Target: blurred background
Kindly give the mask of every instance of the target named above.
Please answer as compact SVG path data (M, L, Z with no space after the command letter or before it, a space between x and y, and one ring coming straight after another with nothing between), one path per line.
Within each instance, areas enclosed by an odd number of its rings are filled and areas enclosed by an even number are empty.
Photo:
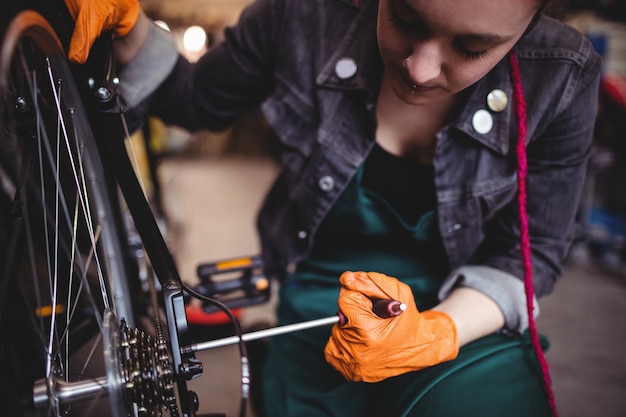
M566 263L565 274L553 295L542 300L538 328L552 340L547 356L551 367L557 403L562 417L626 417L626 201L626 0L574 0L554 3L548 13L567 22L588 37L604 59L598 114L588 116L597 118L594 146L583 198L579 210L577 238ZM197 283L196 268L199 263L257 254L259 249L254 223L262 198L279 169L274 156L273 135L260 113L254 112L243 117L227 131L190 133L152 119L133 139L139 150L150 198L163 224L167 239L184 280ZM241 11L251 0L141 0L142 6L148 15L173 33L183 54L192 61L221 40L224 28L235 23ZM205 368L203 376L190 384L200 395L200 411L236 415L239 404L239 360L236 348L220 348L198 354ZM273 299L268 303L242 310L240 318L245 327L273 324ZM220 324L196 328L198 338L215 338L223 330Z

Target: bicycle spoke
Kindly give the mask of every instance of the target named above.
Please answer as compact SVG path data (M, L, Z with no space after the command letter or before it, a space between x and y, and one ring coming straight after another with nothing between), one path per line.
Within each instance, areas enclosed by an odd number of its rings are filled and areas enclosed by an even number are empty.
M32 10L22 10L8 19L8 26L1 26L0 49L3 61L0 70L0 251L0 372L3 380L20 382L8 387L3 383L0 393L3 411L17 417L55 417L100 413L103 398L107 401L109 381L116 376L105 368L102 359L118 351L109 337L105 344L105 311L113 311L108 317L115 317L116 311L133 322L127 281L122 226L114 210L118 196L112 192L70 67L55 31L42 15ZM34 413L24 408L21 395L31 395L38 408ZM34 395L28 391L29 385L36 388ZM121 391L121 385L110 384Z
M72 152L64 120L60 117L61 126L63 133L63 138L68 151L68 156L70 160L70 165L72 169L77 190L82 190L81 184ZM81 191L79 194L81 203L81 207L86 220L86 224L89 230L89 235L93 237L93 224L90 217L88 207L84 199L84 195ZM106 287L101 272L99 259L96 251L95 261L97 265L98 274L100 282L100 288L102 292L102 298L106 308L109 308L108 297L106 293ZM62 113L60 98L53 88L55 104L59 115L63 114ZM54 86L54 79L50 65L50 59L46 58L48 74L50 78L51 85ZM91 241L92 246L95 247L95 243L92 238Z

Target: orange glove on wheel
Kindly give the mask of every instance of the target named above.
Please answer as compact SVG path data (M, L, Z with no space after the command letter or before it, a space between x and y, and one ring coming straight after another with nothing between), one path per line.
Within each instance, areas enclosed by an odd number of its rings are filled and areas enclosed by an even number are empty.
M339 296L339 308L348 320L345 325L335 325L325 349L326 360L349 380L355 381L374 382L441 363L456 358L459 348L455 323L448 315L442 312L429 310L422 313L418 312L411 289L405 284L396 279L379 273L369 272L345 272L340 279L342 286ZM403 302L408 308L398 316L391 318L380 318L372 310L372 302L376 299L391 299Z
M70 43L70 48L68 56L71 61L78 63L84 63L87 59L90 50L96 38L105 31L114 29L115 36L126 36L137 22L141 9L138 0L64 0L75 22L75 28Z

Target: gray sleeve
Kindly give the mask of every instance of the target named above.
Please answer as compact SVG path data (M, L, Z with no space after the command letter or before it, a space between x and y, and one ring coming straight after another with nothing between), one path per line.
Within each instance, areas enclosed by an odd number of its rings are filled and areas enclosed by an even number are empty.
M135 107L153 93L171 72L178 58L178 51L173 35L151 23L147 40L134 59L121 70L119 76L120 82L118 90L127 109Z
M520 333L527 329L529 324L528 319L526 297L523 282L518 278L506 272L487 266L463 266L453 271L445 280L438 294L440 300L446 299L452 290L457 287L467 287L475 289L485 294L495 301L503 313L505 320L505 329ZM533 314L536 318L540 312L536 297L533 297Z

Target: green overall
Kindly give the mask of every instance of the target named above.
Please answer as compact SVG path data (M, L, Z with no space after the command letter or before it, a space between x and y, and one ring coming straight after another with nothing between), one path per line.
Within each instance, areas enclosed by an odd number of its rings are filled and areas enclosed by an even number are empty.
M455 360L419 371L405 374L372 384L348 382L324 360L323 350L332 329L328 326L275 337L271 339L263 377L263 392L267 417L315 417L319 416L364 417L437 416L481 417L500 416L538 417L550 415L542 386L540 373L528 337L494 334L463 347ZM446 273L443 249L437 237L435 213L431 210L422 215L414 226L407 224L389 204L378 195L362 186L363 168L357 175L324 221L318 233L315 248L310 257L299 265L290 282L280 288L277 315L281 325L336 315L339 289L338 277L346 270L380 272L399 278L413 289L418 310L432 308L437 302L437 292Z

